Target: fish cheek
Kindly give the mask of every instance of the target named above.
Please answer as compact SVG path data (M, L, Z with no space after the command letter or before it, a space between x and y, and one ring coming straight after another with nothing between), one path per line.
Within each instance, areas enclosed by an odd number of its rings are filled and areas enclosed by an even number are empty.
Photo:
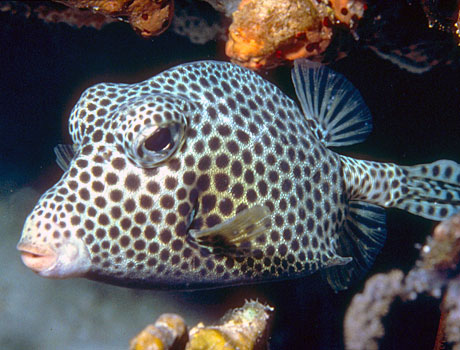
M85 168L80 168L68 184L73 187L75 205L73 214L76 232L86 244L90 253L93 271L100 275L114 277L129 276L133 278L143 278L146 273L158 275L178 259L186 245L186 235L193 209L194 198L193 181L191 186L181 183L180 163L176 160L166 163L160 167L149 169L141 168L132 163L122 154L114 152L108 162L93 156L94 164L90 162ZM80 166L86 166L80 161Z
M156 275L160 275L169 267L178 263L182 260L183 252L187 245L187 231L194 213L194 207L192 203L196 202L196 190L192 187L182 186L180 180L182 176L173 171L169 172L165 168L160 171L161 177L151 177L145 185L137 194L138 201L135 214L127 216L120 221L121 226L125 225L129 231L119 240L126 258L130 261L126 267L131 270L141 271L145 269ZM129 223L132 228L128 228Z

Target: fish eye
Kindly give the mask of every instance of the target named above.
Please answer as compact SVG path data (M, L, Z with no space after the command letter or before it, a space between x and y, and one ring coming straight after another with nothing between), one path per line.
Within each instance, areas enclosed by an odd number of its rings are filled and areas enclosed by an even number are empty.
M150 151L155 152L159 152L168 147L173 146L173 140L170 128L166 127L164 128L160 128L156 130L153 134L144 141L144 148Z
M177 122L170 122L165 125L149 125L139 132L135 138L128 152L131 159L141 166L148 168L155 167L171 158L174 153L178 150L183 143L184 139L186 124Z
M120 106L116 113L122 123L121 131L116 138L116 142L123 150L126 156L136 165L143 168L154 168L171 159L184 143L186 138L191 110L195 108L189 101L181 97L158 93L147 96L142 96Z

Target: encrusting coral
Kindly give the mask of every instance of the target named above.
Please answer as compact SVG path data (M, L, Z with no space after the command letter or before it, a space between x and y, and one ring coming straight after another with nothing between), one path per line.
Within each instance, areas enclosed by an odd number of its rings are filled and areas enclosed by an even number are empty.
M233 19L229 32L226 48L226 53L234 62L253 69L274 67L287 60L291 61L299 58L317 56L323 53L330 44L333 26L338 25L354 29L364 13L366 6L364 0L334 0L330 1L302 0L204 0L216 10ZM77 26L90 25L96 28L116 20L126 20L142 36L148 38L160 34L168 28L173 18L174 0L51 0L56 3L62 4L74 10L91 10L82 12L58 9L42 5L38 6L31 2L32 11L37 11L44 14L41 18L49 22L65 22ZM204 38L197 38L196 34L193 41L198 43L205 42L223 32L219 22L209 27L200 25ZM178 2L178 7L200 8L200 0ZM185 26L180 24L199 20L192 15L187 21L178 21L174 28L176 32ZM181 18L188 17L181 12ZM91 12L99 16L93 16Z
M130 350L250 350L254 350L258 346L265 346L267 331L270 315L273 310L270 306L264 305L257 301L247 301L242 307L230 311L223 317L218 325L209 326L205 326L201 323L192 328L187 335L185 323L180 316L172 314L163 314L154 324L148 326L134 338L130 341Z
M173 0L52 0L61 3L67 6L82 9L89 9L97 13L115 18L126 17L131 26L144 37L149 37L160 34L168 28L172 19L173 13Z
M365 47L402 68L414 73L424 73L439 64L456 64L459 54L457 45L452 46L452 32L457 35L457 43L460 43L460 14L458 8L440 12L438 1L423 1L417 6L399 6L390 2L369 2L369 11L365 0L175 0L53 0L48 2L42 1L0 1L0 12L22 13L27 17L34 16L51 23L61 22L78 27L89 26L99 29L105 24L117 21L129 22L133 28L145 38L161 34L171 24L171 30L179 35L188 37L192 43L203 44L213 40L226 41L226 53L233 62L252 69L273 68L286 62L305 57L323 62L332 62L345 56L356 47ZM447 33L443 39L429 37L426 32L421 32L419 39L413 39L413 34L403 35L409 31L402 24L412 20L411 13L424 9L429 25L442 30Z
M90 11L82 10L78 8L62 6L49 6L54 4L41 1L33 2L29 1L25 2L11 1L0 2L0 12L9 12L13 14L20 14L27 18L34 17L40 19L46 23L62 23L79 28L86 27L91 27L96 29L100 29L106 24L118 21L118 19L107 16L101 13L97 13Z
M241 0L201 0L208 3L217 11L223 13L228 17L231 17L232 13L236 11Z
M421 3L423 9L426 15L430 27L433 28L433 27L443 31L455 33L457 38L457 42L460 47L460 2L456 1L445 1L441 3L439 0L422 0Z
M441 308L443 315L443 321L440 328L444 330L445 340L454 343L453 350L460 350L460 276L459 272L460 252L460 213L456 215L438 225L421 250L421 255L414 268L405 276L402 271L395 270L385 274L377 274L367 281L363 292L354 297L345 316L344 327L346 348L354 350L369 350L378 349L378 340L385 334L381 319L388 313L391 304L397 297L404 301L413 300L421 293L427 293L437 298L443 297ZM439 339L438 342L444 342L444 339Z
M213 40L225 40L226 36L225 33L227 29L223 22L230 19L223 19L218 12L214 11L204 2L193 0L183 0L175 3L174 16L171 26L171 30L177 34L188 38L192 43L199 44L204 44Z
M229 311L222 319L220 324L215 326L205 326L201 323L191 329L189 335L190 339L185 350L203 350L207 349L220 350L252 350L256 344L266 331L270 314L274 310L270 306L266 306L256 301L248 301L243 307Z
M84 26L99 29L106 24L117 21L116 19L104 15L100 13L95 13L72 8L67 8L59 10L55 10L47 6L41 5L34 8L34 11L38 18L48 23L66 23L80 28Z
M163 314L157 319L155 323L147 326L134 338L130 342L130 350L166 350L183 349L187 340L187 328L183 319L179 315L167 313L168 314Z
M226 54L236 63L253 69L273 67L286 60L294 60L300 58L317 56L324 52L329 45L332 38L332 29L334 25L341 24L353 29L363 15L366 8L365 2L360 0L352 1L337 0L333 1L285 0L242 0L233 15L233 22L229 29L229 36L226 46Z
M100 29L107 24L124 20L123 17L113 16L109 13L98 8L97 11L92 8L85 8L61 6L58 2L53 3L41 1L33 2L4 1L0 3L0 12L9 12L13 14L21 14L27 18L34 17L42 20L47 23L62 23L79 28L86 27L91 27L96 29ZM198 0L182 0L174 4L174 17L172 18L171 27L172 31L179 35L188 37L191 42L198 44L203 44L217 38L225 40L225 34L226 28L221 24L220 15L216 12L210 12L207 4ZM144 31L144 37L149 38L148 33ZM160 33L153 33L150 35L156 35Z

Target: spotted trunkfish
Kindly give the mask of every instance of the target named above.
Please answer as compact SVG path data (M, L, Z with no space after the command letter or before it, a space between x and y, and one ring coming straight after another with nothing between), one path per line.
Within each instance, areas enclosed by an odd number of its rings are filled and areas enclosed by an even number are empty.
M53 278L81 277L133 287L179 289L208 288L303 276L319 270L335 290L343 289L369 269L386 238L384 207L396 207L432 220L443 219L460 210L460 165L452 161L442 160L426 165L406 166L353 159L333 152L327 147L348 145L363 141L371 131L371 115L360 94L345 77L321 65L304 60L297 60L292 71L292 78L301 108L278 88L251 71L230 63L211 61L194 62L177 66L137 84L98 83L84 92L71 113L68 127L74 145L60 145L55 149L58 163L64 170L62 178L42 196L27 219L18 245L24 264L41 276Z

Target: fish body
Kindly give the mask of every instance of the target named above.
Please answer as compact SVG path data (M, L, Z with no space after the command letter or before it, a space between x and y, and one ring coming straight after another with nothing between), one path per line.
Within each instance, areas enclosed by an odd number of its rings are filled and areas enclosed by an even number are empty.
M315 63L302 60L296 62L292 77L302 108L275 86L251 71L229 63L210 61L195 62L174 67L138 84L99 83L85 91L71 113L69 127L74 146L59 146L56 150L58 162L65 171L59 182L43 195L27 219L18 246L25 264L42 276L55 278L84 277L121 285L151 288L187 289L206 288L302 276L320 270L335 290L343 289L355 278L363 275L373 262L385 239L384 207L398 207L431 219L445 218L459 209L459 164L449 161L411 167L357 160L339 155L327 148L363 141L371 129L370 114L359 93L343 76Z

